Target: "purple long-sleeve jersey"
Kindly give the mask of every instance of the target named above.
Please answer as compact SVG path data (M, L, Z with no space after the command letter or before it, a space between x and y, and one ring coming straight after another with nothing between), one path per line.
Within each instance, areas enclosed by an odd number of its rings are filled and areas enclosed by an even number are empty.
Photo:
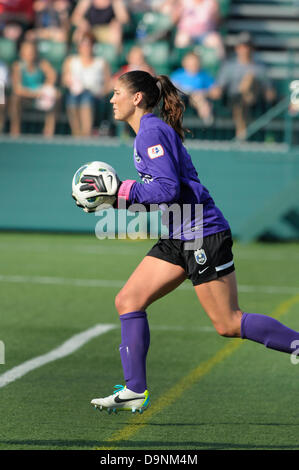
M140 127L134 142L134 164L143 183L128 180L122 184L120 191L122 196L126 198L128 204L158 205L163 212L162 221L168 228L168 238L177 238L183 240L191 240L202 237L228 229L229 225L222 213L216 206L206 187L201 184L191 159L178 134L170 126L153 114L146 114L141 118Z

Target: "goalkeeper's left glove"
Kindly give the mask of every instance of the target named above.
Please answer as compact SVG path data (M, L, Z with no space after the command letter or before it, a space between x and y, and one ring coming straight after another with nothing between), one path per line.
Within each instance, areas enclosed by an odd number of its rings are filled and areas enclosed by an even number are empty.
M95 195L100 196L98 195L107 196L113 196L117 197L117 193L121 183L116 175L114 178L110 173L106 175L92 176L86 175L81 178L81 183L86 183L80 186L80 192L88 191L92 192L96 191Z

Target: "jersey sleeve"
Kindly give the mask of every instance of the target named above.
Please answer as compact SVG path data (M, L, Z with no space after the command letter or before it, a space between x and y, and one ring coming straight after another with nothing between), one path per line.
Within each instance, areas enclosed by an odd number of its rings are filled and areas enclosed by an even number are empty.
M135 143L137 153L141 160L141 177L145 174L144 183L137 182L130 188L129 203L151 204L172 203L178 200L180 193L180 182L178 165L173 154L173 147L174 143L170 140L172 136L165 135L165 133L157 129L150 129L142 132L137 138Z

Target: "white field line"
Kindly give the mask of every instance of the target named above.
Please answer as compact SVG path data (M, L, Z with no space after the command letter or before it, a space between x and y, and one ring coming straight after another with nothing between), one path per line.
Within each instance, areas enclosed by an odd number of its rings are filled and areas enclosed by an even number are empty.
M67 356L71 354L77 350L90 340L111 330L117 327L116 325L110 324L98 324L93 327L73 336L58 347L43 355L38 356L23 363L7 371L0 376L0 388L1 388L20 378L29 372L44 365Z
M88 244L66 246L40 244L36 243L23 242L18 245L16 242L0 242L0 249L13 249L14 251L31 252L35 253L40 252L49 253L52 249L57 253L61 252L74 253L85 255L109 255L113 254L119 256L130 256L138 254L143 257L150 247L148 246L143 246L142 241L136 246L105 246L99 241L98 245L87 246ZM285 260L287 259L288 254L281 252L269 250L270 251L260 250L244 251L242 247L236 246L234 250L235 252L235 260L242 259L256 261L271 261L275 262ZM293 252L291 256L292 260L299 260L299 253L295 253Z
M46 285L65 285L78 287L103 288L119 288L123 287L126 281L124 280L91 279L62 278L64 277L35 276L9 275L0 274L0 282L9 283L39 284ZM258 286L252 285L241 285L238 286L239 292L248 293L277 294L288 294L293 295L299 294L299 287L293 286L268 286L262 285ZM193 290L193 285L185 283L177 288L179 289L186 290Z
M118 288L123 286L126 281L116 280L109 280L87 279L65 278L60 277L38 276L7 275L0 275L0 282L17 283L31 283L35 284L56 285L67 285L79 287L114 287Z
M142 244L140 251L138 247L128 247L114 246L116 247L108 246L105 247L99 243L97 246L93 245L93 246L82 245L64 246L55 245L55 246L40 244L21 243L21 244L5 242L0 242L0 249L4 250L7 249L13 249L13 251L29 252L36 253L36 252L43 253L50 253L51 251L57 253L63 252L64 253L75 253L84 255L88 254L93 255L109 255L113 254L119 256L119 255L130 256L140 253L140 255L144 256L145 252L149 251L150 247L149 246L142 248Z
M2 388L27 374L28 373L44 365L72 354L90 340L107 332L113 329L120 329L120 324L98 324L91 328L73 336L61 345L46 354L38 356L23 363L7 371L0 376L0 388ZM215 333L215 329L211 326L207 326L187 328L181 326L151 325L151 331L167 331L186 332L209 333Z

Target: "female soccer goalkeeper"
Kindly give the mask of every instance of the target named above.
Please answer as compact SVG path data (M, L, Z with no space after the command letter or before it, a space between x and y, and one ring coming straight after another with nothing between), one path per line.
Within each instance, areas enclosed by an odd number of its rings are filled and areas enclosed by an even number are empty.
M202 185L188 153L183 145L184 133L182 122L184 107L178 91L165 75L154 77L147 72L133 71L124 74L117 80L111 101L115 119L128 123L136 133L134 148L134 160L135 166L144 183L128 180L121 182L118 193L118 204L122 198L129 204L162 204L165 209L173 203L182 209L179 227L174 220L169 224L169 237L158 241L141 262L116 297L116 306L121 322L121 338L120 353L126 386L119 388L109 397L93 399L90 403L101 410L106 409L110 412L119 410L144 411L149 403L146 379L146 358L150 341L150 334L146 311L148 306L177 287L187 278L191 280L199 300L218 333L223 336L244 338L263 344L269 348L289 353L293 352L291 345L294 340L299 340L299 333L290 329L269 316L245 312L239 308L236 278L232 250L232 240L229 224L215 204L207 189ZM162 121L151 112L160 103ZM202 205L202 217L200 222L195 207ZM190 216L184 219L184 207L191 207ZM193 250L189 241L193 239Z

